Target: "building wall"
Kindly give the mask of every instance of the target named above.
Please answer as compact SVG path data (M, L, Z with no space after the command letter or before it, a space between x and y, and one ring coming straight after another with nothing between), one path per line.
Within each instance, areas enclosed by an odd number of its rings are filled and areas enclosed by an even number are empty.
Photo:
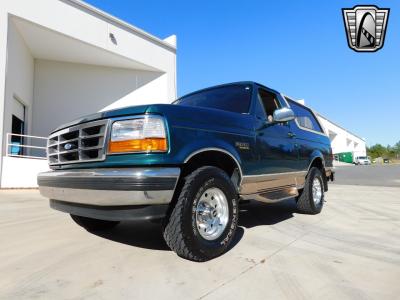
M35 60L34 83L33 135L42 136L47 136L49 132L64 123L69 122L81 116L107 109L118 107L151 103L165 103L169 101L167 96L168 84L165 74L158 72L143 71L108 67L41 60Z
M318 118L326 133L331 140L332 149L334 154L338 153L347 152L353 152L355 156L366 156L366 142L361 138L338 126L330 121L324 117L318 115Z
M9 22L8 48L7 65L7 76L5 81L6 85L4 100L4 111L9 113L4 114L4 119L3 135L5 138L7 133L11 132L11 120L13 108L14 97L25 106L25 120L27 129L26 134L31 134L33 95L34 60L24 41L16 29L13 23ZM5 153L5 143L3 146L3 150Z
M6 169L2 165L5 153L5 136L11 129L12 106L14 97L25 104L27 111L27 134L45 136L54 128L63 123L83 115L101 110L144 103L169 102L176 98L176 45L173 38L169 38L167 42L157 38L133 26L115 18L79 0L42 0L38 1L20 0L1 0L0 5L0 178ZM17 160L7 160L7 172L10 167Z
M48 171L49 169L47 160L35 159L22 158L16 157L3 157L3 172L4 176L1 177L1 188L30 187L37 187L37 176L38 172ZM23 173L20 171L23 170Z

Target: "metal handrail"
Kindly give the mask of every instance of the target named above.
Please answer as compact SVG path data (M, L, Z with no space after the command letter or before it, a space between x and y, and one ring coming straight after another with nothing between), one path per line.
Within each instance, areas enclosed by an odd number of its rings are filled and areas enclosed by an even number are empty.
M43 137L37 136L18 134L12 133L7 133L6 154L6 156L13 157L29 158L42 159L47 159L47 155L45 151L44 156L37 155L33 155L13 154L11 150L13 148L11 147L16 147L32 149L39 149L47 151L47 146L35 146L27 144L19 144L11 141L12 136L15 136L29 139L46 140L47 142L48 138L47 137Z

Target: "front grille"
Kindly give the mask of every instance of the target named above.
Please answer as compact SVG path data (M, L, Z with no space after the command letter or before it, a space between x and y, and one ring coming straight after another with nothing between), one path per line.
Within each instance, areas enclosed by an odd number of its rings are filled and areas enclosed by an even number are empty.
M58 131L50 135L48 140L47 153L50 166L51 165L55 165L75 163L85 162L100 161L104 160L106 154L105 147L109 120L101 120L92 122L80 124Z

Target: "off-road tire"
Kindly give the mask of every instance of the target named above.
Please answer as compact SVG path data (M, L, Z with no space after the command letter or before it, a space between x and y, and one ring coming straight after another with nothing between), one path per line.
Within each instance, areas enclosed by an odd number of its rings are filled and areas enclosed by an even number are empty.
M113 228L121 222L117 221L111 221L95 219L71 214L71 218L79 225L89 231L100 231L109 229Z
M224 171L218 168L210 166L204 166L194 171L183 179L182 188L177 197L175 206L165 224L163 235L168 246L181 257L194 261L200 262L209 260L222 254L227 250L235 234L238 222L238 216L239 212L238 205L238 196L237 191L229 177ZM229 218L225 229L219 237L212 241L204 239L200 234L196 225L196 210L197 204L203 192L212 187L218 187L225 195L228 203L229 211Z
M306 177L305 185L300 194L296 199L297 203L297 208L300 213L309 214L316 214L320 213L323 207L324 203L324 182L322 172L317 167L312 167ZM312 187L313 181L317 177L320 182L322 189L322 197L318 205L315 205L313 198Z

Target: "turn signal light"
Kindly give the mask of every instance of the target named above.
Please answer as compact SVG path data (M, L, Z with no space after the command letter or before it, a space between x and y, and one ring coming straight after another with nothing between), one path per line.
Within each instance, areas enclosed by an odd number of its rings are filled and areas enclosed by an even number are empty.
M109 153L116 153L139 152L165 152L168 150L167 139L165 138L147 138L143 139L128 140L118 141L109 141Z

